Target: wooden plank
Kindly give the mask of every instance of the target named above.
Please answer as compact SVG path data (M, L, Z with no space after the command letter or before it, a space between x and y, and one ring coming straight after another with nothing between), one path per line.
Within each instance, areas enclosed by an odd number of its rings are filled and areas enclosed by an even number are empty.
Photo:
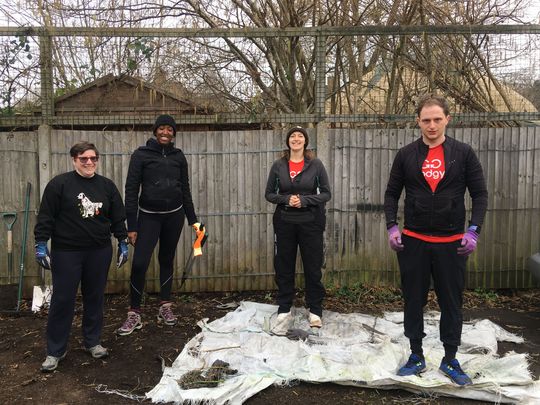
M212 236L204 256L194 268L195 278L188 281L185 291L274 289L272 213L275 207L264 200L264 189L270 166L280 153L273 151L283 148L283 131L184 132L178 135L177 143L186 152L195 207L209 228ZM325 283L332 280L339 286L361 280L374 283L400 285L395 254L388 249L381 206L392 161L398 149L418 138L418 129L374 130L344 128L328 130L332 143L330 162L324 162L331 179L333 198L326 208L336 208L328 213ZM532 280L524 270L527 257L540 248L540 236L537 230L540 224L540 128L453 129L454 137L470 144L477 153L484 169L489 193L489 205L478 251L470 258L467 278L469 286L496 286L508 288L531 286ZM73 170L69 150L74 143L84 139L95 143L102 155L98 172L114 180L123 196L130 154L151 136L149 132L113 131L52 130L51 149L51 175ZM37 145L35 132L0 133L0 169L5 174L0 180L0 210L5 211L13 209L22 214L24 188L27 180L37 184ZM178 245L175 263L177 282L191 248L193 233L186 225ZM110 272L109 292L126 292L129 286L130 261L122 270ZM147 275L147 292L159 292L159 268L154 254ZM33 261L27 260L27 287L36 283L38 273ZM31 252L34 219L31 215L28 248ZM32 209L37 210L40 198L34 193L32 197ZM13 230L21 235L22 219L21 214ZM399 211L401 228L403 224L403 196ZM301 265L298 261L298 281L303 282ZM0 266L0 284L5 276L5 266ZM5 232L0 232L0 247L5 243ZM5 251L1 249L0 260L5 263Z

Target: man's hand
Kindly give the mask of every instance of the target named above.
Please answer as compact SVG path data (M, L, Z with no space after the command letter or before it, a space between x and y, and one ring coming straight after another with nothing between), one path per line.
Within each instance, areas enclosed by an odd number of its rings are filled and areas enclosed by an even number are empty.
M52 269L51 268L51 261L49 251L47 246L47 242L43 241L39 242L36 242L35 247L35 257L38 264L42 267L48 270Z
M397 225L393 225L392 227L387 230L388 234L389 242L391 249L397 252L401 251L404 249L404 245L402 243L401 234Z
M464 235L461 242L461 246L457 248L458 255L463 256L468 256L473 253L476 248L479 235L470 227Z
M123 240L119 240L118 244L117 261L117 268L119 268L128 261L128 246L127 241Z

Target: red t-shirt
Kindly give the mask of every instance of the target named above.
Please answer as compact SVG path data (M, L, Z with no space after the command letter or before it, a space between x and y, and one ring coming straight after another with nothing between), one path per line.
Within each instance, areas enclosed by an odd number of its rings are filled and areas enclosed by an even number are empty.
M444 176L445 172L445 168L444 155L443 145L442 144L428 150L428 154L423 164L422 168L422 172L432 191L435 192L438 184Z
M444 176L445 172L444 151L442 144L430 149L422 167L422 172L433 193ZM403 233L407 235L427 242L436 243L442 243L451 242L462 239L463 234L458 234L447 236L436 236L423 234L404 229Z
M299 174L302 170L304 166L304 160L303 160L299 162L295 162L289 161L289 169L291 180L295 178L297 174Z

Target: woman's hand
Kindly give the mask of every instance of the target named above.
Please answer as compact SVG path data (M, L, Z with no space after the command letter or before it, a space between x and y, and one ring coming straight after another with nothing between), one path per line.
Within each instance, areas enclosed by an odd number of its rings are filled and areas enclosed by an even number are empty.
M299 195L292 195L289 200L289 206L296 208L301 208L301 201Z
M135 232L131 231L133 232L128 232L128 237L129 243L133 246L135 246L137 237L137 232Z

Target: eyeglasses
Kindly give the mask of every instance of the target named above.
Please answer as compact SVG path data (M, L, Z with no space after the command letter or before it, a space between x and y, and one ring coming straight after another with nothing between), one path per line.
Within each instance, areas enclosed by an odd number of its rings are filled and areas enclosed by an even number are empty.
M78 158L81 163L87 163L88 161L89 160L94 163L96 163L97 162L99 158L98 156L82 157L79 156Z

